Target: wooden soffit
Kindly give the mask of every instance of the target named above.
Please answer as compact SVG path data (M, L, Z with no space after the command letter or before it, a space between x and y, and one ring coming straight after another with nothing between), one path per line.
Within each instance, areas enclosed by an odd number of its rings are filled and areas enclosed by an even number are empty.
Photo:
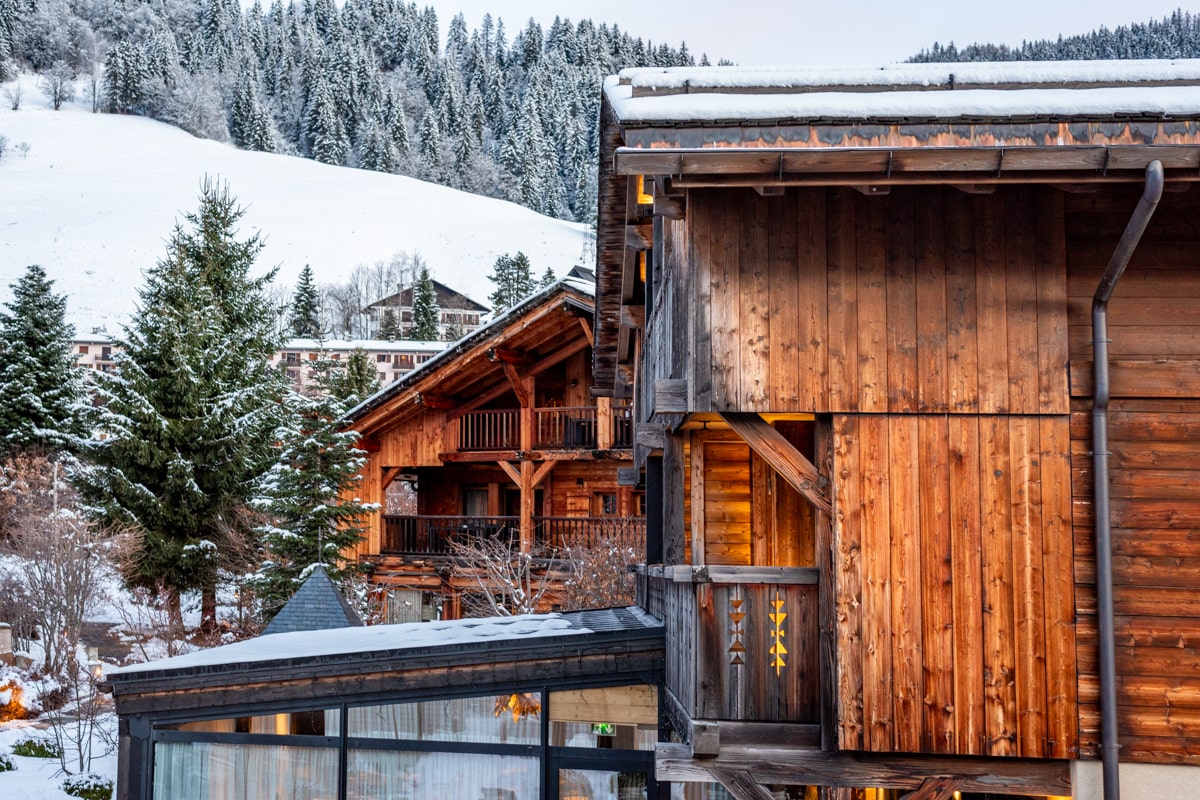
M1180 141L1146 144L1043 143L1041 135L1026 138L982 136L982 142L1005 140L1006 144L987 144L968 139L960 143L938 144L945 136L873 136L846 144L830 145L820 138L783 147L730 146L714 145L694 148L657 145L653 148L623 147L615 152L615 169L619 175L649 174L668 176L676 189L729 186L841 185L939 185L999 183L1144 182L1144 169L1153 160L1161 161L1170 181L1200 181L1200 131L1184 137L1161 137Z

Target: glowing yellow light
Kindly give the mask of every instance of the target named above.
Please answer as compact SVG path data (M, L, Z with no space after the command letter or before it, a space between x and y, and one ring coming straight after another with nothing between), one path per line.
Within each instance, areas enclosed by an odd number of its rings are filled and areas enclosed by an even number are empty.
M637 204L653 204L653 198L645 192L645 180L644 176L640 175L637 178L636 186L637 192Z

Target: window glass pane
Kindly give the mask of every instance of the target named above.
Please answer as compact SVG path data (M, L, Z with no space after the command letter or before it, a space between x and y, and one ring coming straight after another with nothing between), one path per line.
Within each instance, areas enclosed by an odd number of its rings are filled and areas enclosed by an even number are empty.
M338 751L333 748L283 747L237 744L160 742L155 746L153 794L156 800L261 800L269 798L287 798L291 800L323 800L337 795Z
M353 737L431 741L518 744L541 744L540 710L541 702L539 693L519 693L416 703L355 707L348 710L348 736Z
M156 726L161 729L200 732L248 733L255 734L313 736L337 735L339 710L334 709L312 711L290 712L271 715L176 723Z
M396 800L446 800L450 798L463 798L467 800L538 800L540 784L540 760L536 758L473 754L351 750L348 754L347 771L347 800L375 800L379 798L392 798Z
M645 800L648 792L646 774L639 772L625 772L573 769L560 769L559 774L559 800Z
M550 746L653 751L657 740L657 729L607 723L550 722Z

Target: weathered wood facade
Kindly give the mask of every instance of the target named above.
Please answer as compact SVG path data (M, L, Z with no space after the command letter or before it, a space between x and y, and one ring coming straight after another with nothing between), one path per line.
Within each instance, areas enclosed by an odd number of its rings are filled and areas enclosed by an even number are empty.
M629 404L592 396L590 374L593 298L590 274L584 273L547 288L350 412L349 426L358 432L369 457L359 494L385 508L371 519L368 535L353 555L368 566L374 582L391 590L407 590L402 602L414 606L412 620L438 612L449 618L458 617L460 593L479 588L454 570L454 542L472 534L504 539L528 552L559 553L616 539L644 549L641 492L618 480L618 471L632 463L632 429ZM388 486L396 480L410 484L407 508L386 508Z
M1197 581L1196 463L1200 463L1200 272L1196 272L1200 94L1186 119L1144 120L1101 110L1019 113L1019 99L988 99L977 109L938 105L927 79L886 86L885 113L834 111L878 87L836 85L735 88L724 74L707 90L704 71L630 73L607 84L604 108L595 371L607 392L634 395L638 466L658 492L647 498L652 541L661 529L662 566L646 566L642 602L665 621L668 643L665 703L688 752L670 746L660 751L660 777L720 782L737 797L758 797L756 783L917 788L924 777L951 776L928 797L982 790L972 776L982 769L1013 795L1070 795L1069 761L1098 757L1100 729L1091 444L1092 296L1138 201L1149 163L1162 162L1168 189L1111 302L1111 450L1118 715L1123 760L1199 765L1200 685L1196 683ZM761 109L740 122L670 94L740 94L736 108ZM846 752L879 754L876 769L837 772ZM913 754L936 759L899 779L891 769ZM766 761L744 747L767 742L792 744ZM979 81L982 93L1050 87ZM1111 84L1074 86L1097 100Z

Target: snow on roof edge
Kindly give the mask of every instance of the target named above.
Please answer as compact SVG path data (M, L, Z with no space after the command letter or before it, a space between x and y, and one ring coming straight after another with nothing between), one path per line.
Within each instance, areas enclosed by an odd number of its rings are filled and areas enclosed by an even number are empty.
M1095 83L1165 81L1200 81L1200 59L1142 59L1134 60L967 62L939 63L894 63L877 66L832 66L810 65L767 67L718 66L714 67L626 68L617 75L637 87L702 89L707 88L794 88L836 86L853 87L951 87L957 84L1019 84L1048 88L1067 83Z
M1027 123L1032 116L1060 119L1066 117L1113 117L1200 118L1200 86L1172 86L1081 88L964 89L951 91L826 91L806 93L783 92L779 93L694 92L656 96L633 97L631 85L620 85L617 78L608 78L603 89L621 124L672 124L684 122L734 124L740 121L753 122L809 121L833 124L840 120L851 122L890 120L909 122L990 119L1005 121L1015 117Z
M470 646L495 641L593 633L591 629L573 623L560 612L507 617L407 623L322 630L277 633L166 659L122 667L109 671L107 678L133 679L146 673L263 664L304 658L411 650L435 646Z

